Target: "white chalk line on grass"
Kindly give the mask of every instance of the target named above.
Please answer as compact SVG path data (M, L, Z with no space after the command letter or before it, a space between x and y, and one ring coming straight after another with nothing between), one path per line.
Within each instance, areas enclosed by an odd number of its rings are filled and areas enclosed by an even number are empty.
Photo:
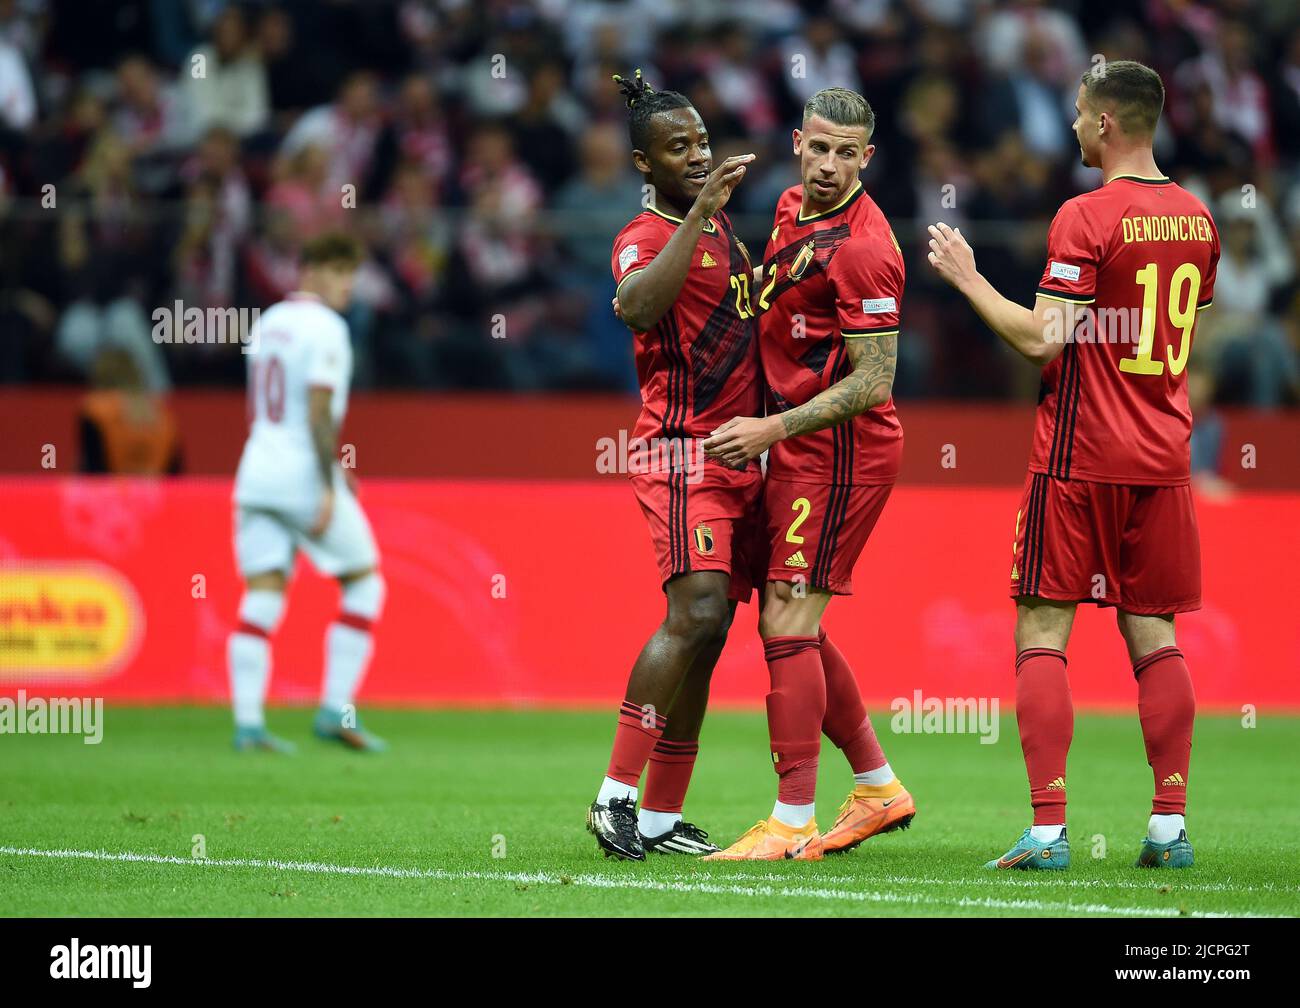
M582 873L570 876L547 873L498 872L343 865L255 858L189 858L155 854L61 849L57 850L0 846L0 855L57 859L217 868L268 869L334 875L456 882L481 881L664 892L672 894L701 894L801 898L841 902L1095 914L1134 917L1236 917L1257 915L1192 911L1183 915L1175 908L1137 908L1102 904L985 897L937 898L919 894L849 890L787 884L780 880L758 885L628 878Z
M1171 892L1279 893L1300 897L1300 886L1288 886L1265 883L1257 885L1239 885L1223 882L1191 882L1168 878L1169 872L1155 872L1159 877L1147 882L1119 880L1067 878L1054 872L1044 878L1042 873L999 871L990 870L976 877L956 878L934 878L895 874L871 875L869 880L879 883L955 886L989 885L1035 887L1049 883L1055 886L1091 889L1119 889L1155 892L1158 887L1168 886ZM817 881L824 884L853 884L862 882L864 878L855 876L819 876ZM728 873L725 878L735 881L771 881L771 876L754 873ZM676 873L665 877L675 881L696 881L700 876L686 873ZM1151 870L1142 869L1150 876Z

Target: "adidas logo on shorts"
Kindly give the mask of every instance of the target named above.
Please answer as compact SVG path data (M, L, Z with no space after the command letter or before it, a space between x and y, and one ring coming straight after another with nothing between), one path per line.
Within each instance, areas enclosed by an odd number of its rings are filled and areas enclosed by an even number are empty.
M808 565L806 561L803 557L801 551L797 551L785 561L785 566L793 568L802 568L806 569Z

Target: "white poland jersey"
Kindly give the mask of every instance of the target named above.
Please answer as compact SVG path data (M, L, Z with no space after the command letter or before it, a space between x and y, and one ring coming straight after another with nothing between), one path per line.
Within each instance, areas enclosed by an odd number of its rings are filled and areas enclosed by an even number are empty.
M250 429L236 474L235 501L241 506L267 508L309 517L319 500L322 488L309 421L309 390L322 387L332 389L331 412L337 430L345 415L352 368L352 351L346 321L313 294L297 292L263 312L252 330L247 374Z

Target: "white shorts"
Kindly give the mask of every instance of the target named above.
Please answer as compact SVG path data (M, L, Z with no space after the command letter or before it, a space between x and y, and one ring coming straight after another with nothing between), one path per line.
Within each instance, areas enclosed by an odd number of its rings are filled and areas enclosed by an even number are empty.
M246 578L273 571L291 574L297 550L302 549L316 569L324 575L336 577L375 568L378 563L378 552L370 525L355 495L346 489L336 492L332 520L322 536L312 539L306 531L311 519L277 510L237 505L235 511L235 554L240 575Z

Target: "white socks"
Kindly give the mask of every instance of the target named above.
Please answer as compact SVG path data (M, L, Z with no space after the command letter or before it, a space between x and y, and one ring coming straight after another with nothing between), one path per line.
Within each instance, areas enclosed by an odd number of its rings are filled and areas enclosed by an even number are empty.
M876 769L854 774L855 784L865 786L882 786L890 784L894 779L894 772L887 761L883 766Z
M384 595L384 581L376 572L342 585L339 617L327 628L325 640L326 667L320 707L331 712L340 712L353 701L366 671L372 650L371 624L381 611Z
M237 727L259 728L264 725L264 702L270 671L270 635L274 633L283 612L285 598L281 592L266 590L246 591L241 603L238 626L228 641L228 663L234 719Z
M681 813L663 812L643 809L638 812L638 829L643 836L652 838L660 836L671 831L682 818Z
M1165 814L1163 815L1152 815L1149 821L1147 838L1156 843L1168 843L1177 839L1180 832L1185 829L1185 817L1181 814Z
M789 805L778 801L774 805L772 816L784 824L795 829L802 829L812 821L815 815L815 803L804 805Z
M1185 829L1185 817L1180 814L1168 814L1150 816L1147 834L1148 839L1156 843L1168 843L1177 839L1180 832ZM1031 826L1031 837L1037 842L1046 843L1057 840L1065 825L1054 825L1038 826Z
M598 804L607 805L612 798L618 798L622 799L629 798L635 802L638 794L637 788L623 783L607 776L604 778L596 800Z

